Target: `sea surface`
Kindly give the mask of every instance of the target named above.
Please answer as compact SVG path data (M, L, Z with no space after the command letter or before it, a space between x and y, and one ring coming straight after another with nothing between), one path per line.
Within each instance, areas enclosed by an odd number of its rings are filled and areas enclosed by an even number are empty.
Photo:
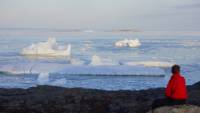
M177 64L181 65L181 72L184 76L188 85L192 84L200 80L200 36L156 36L140 35L140 33L134 34L129 34L123 33L104 35L102 32L100 36L91 31L87 31L85 34L77 33L60 32L52 33L52 31L37 31L36 36L34 31L18 30L0 29L0 88L23 88L34 87L38 85L52 85L72 88L77 87L110 90L136 90L160 87L165 87L171 75L170 70L170 66L166 66L165 64ZM49 37L54 37L59 45L71 44L71 56L59 56L55 57L47 56L29 56L21 54L22 49L34 43L43 42L47 41ZM120 67L123 63L125 64L128 62L136 63L141 62L145 65L135 65L131 68L141 68L139 75L119 75L114 72L110 75L103 75L98 71L88 75L79 73L80 68L88 66L91 67L99 66L104 67L104 65L112 67ZM139 39L141 46L132 48L128 47L115 47L114 43L120 40L124 40L125 38L130 39ZM156 70L154 76L148 74L151 70L148 68L154 68L158 70L162 70L164 72L164 76L156 76ZM65 67L70 67L75 67L69 71L77 74L68 74ZM155 66L153 62L162 62L162 66ZM95 65L91 65L92 61L98 63ZM106 72L106 68L104 71L101 67L102 73ZM145 63L150 63L146 68ZM79 68L75 68L78 64ZM144 72L145 76L142 76Z

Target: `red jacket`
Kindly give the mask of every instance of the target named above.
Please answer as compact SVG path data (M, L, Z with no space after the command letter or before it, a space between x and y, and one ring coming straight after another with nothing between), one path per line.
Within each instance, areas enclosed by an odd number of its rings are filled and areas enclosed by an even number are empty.
M186 99L188 98L187 91L185 83L185 81L184 77L183 77L178 73L174 74L173 74L169 82L168 83L165 94L166 96L172 99L179 100Z

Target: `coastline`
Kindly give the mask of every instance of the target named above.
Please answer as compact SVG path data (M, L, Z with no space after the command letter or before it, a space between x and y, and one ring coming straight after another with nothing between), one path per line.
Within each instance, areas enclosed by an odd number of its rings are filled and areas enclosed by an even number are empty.
M0 88L0 113L145 113L151 109L151 105L154 100L158 98L164 98L164 88L159 88L143 90L135 91L137 90L130 90L108 91L94 89L74 88L67 88L52 86L43 85L43 86L32 87L27 89L23 89L15 88L10 89ZM192 85L187 86L189 97L187 103L190 104L200 106L200 81Z

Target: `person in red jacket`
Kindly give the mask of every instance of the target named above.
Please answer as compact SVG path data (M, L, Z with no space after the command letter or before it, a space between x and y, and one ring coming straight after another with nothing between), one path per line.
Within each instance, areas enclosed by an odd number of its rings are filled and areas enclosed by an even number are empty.
M180 66L178 65L173 65L171 69L172 75L167 85L167 88L165 90L165 94L166 98L162 99L158 99L154 101L152 105L152 109L154 109L158 107L165 106L179 105L187 103L186 102L187 97L188 99L186 84L185 79L180 73Z
M166 97L170 99L170 100L175 102L176 103L184 103L184 101L188 98L187 93L186 85L185 80L185 79L180 73L180 67L179 65L175 65L173 66L172 67L172 71L171 69L172 74L171 78L168 83L165 93Z

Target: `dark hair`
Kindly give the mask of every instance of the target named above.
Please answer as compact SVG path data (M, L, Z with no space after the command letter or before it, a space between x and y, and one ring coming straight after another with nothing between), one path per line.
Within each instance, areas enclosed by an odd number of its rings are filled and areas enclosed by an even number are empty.
M180 73L180 66L175 64L175 65L172 66L171 71L173 74L178 73Z

